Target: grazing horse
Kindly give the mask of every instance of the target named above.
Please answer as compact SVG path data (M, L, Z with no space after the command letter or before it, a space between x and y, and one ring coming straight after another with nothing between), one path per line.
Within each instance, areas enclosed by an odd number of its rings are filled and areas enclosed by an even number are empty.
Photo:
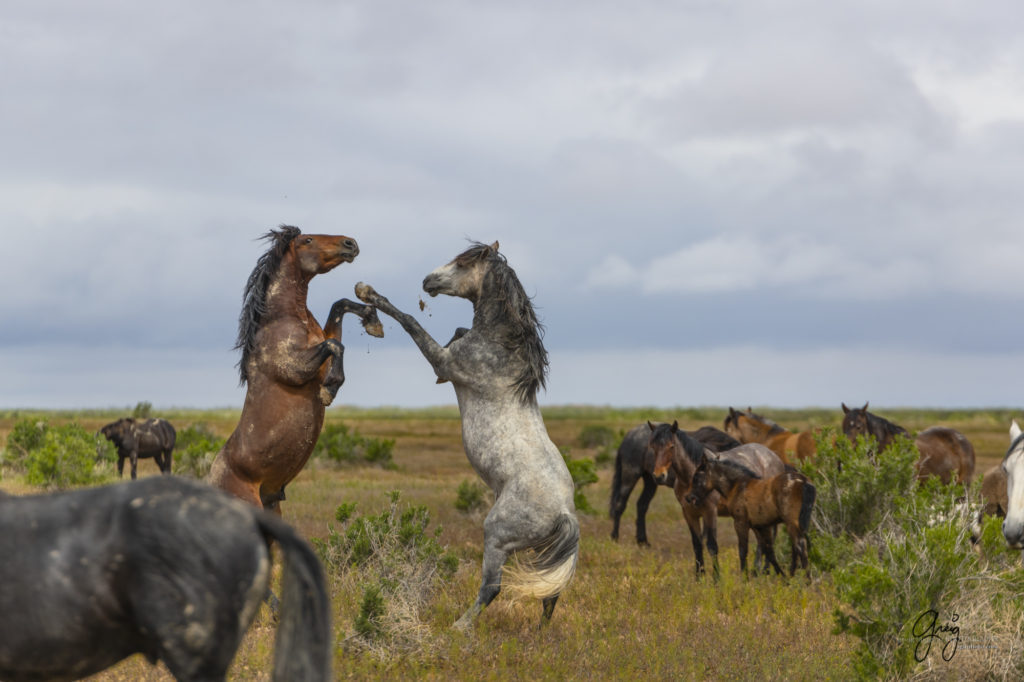
M948 484L956 477L957 482L969 485L973 478L975 463L975 452L973 446L963 434L951 428L935 426L919 432L913 442L921 454L915 466L919 481L933 475L939 477L944 484ZM842 425L843 433L852 440L859 435L875 437L879 453L890 445L897 435L910 437L906 429L868 411L868 402L861 408L849 408L842 402L844 414Z
M740 569L747 574L746 560L748 545L748 530L753 529L768 561L778 574L783 574L774 554L772 531L779 522L785 523L791 542L790 576L794 576L798 560L809 575L807 533L816 492L814 487L801 473L791 470L764 479L743 464L713 455L705 455L693 474L691 490L686 499L690 504L698 505L712 492L718 493L733 519L738 542Z
M687 500L694 472L707 450L702 444L679 430L676 421L671 425L663 424L656 426L649 423L650 436L649 445L654 454L653 474L656 480L665 480L670 470L675 474L674 493L682 509L684 518L690 531L696 566L696 574L698 578L704 573L703 544L707 545L708 552L711 556L714 576L719 576L717 533L717 517L728 513L716 492L704 497L700 504L693 504ZM786 466L776 454L762 444L744 444L735 448L723 451L718 456L741 463L761 475L770 476L783 473Z
M1005 539L1010 546L1016 548L1024 548L1024 434L1016 421L1012 421L1010 429L1011 444L1001 464L1002 471L1006 474L1007 494L1007 505L1006 516L1002 528Z
M809 431L799 432L792 432L774 422L755 413L749 408L744 412L739 412L730 407L728 416L724 419L724 429L729 435L743 443L761 443L766 445L782 458L789 465L795 461L813 458L816 454L816 446L813 434Z
M276 541L284 557L283 597L274 664L273 680L329 680L332 645L329 605L322 568L313 550L284 522L204 484L172 476L158 476L132 482L46 495L0 497L0 630L0 679L10 682L80 679L98 672L137 652L154 664L162 660L177 680L222 680L268 588L271 572L270 541Z
M613 522L612 539L618 540L621 515L625 511L630 495L638 480L643 480L643 488L637 502L636 542L641 545L649 545L646 530L646 514L659 484L653 477L654 455L649 446L651 430L647 422L630 430L623 439L617 451L611 488L610 515ZM740 442L722 431L710 426L704 426L692 432L683 432L712 450L718 452L740 446ZM675 483L675 474L669 469L662 485L673 487Z
M440 346L409 314L402 312L366 284L357 284L356 296L394 318L413 339L441 382L452 382L460 409L464 449L470 463L495 494L495 501L484 522L484 550L481 586L475 603L460 617L455 627L469 629L479 614L501 591L503 564L511 557L506 584L513 593L543 600L542 624L549 622L559 595L573 578L578 556L579 526L575 513L573 480L559 451L548 435L535 394L545 385L548 362L540 325L528 296L496 244L474 244L450 262L434 270L423 280L423 289L432 296L443 294L465 298L473 303L474 315L472 329L459 328L447 346Z
M99 430L103 436L114 443L118 451L118 474L122 477L125 459L130 460L130 472L132 481L137 478L137 462L139 458L152 457L163 474L170 474L172 467L172 453L175 445L176 431L170 423L163 419L150 419L139 421L133 418L121 418L116 421L105 425Z
M215 458L208 478L211 483L255 505L280 513L279 503L285 499L284 487L300 472L312 452L322 428L326 406L332 402L343 381L342 315L350 312L359 315L367 332L375 337L384 335L374 309L345 299L337 300L332 306L324 329L305 305L310 279L352 260L360 253L356 241L346 236L306 235L293 226L283 226L264 235L271 247L261 256L246 284L236 348L241 350L240 381L248 387L239 423Z

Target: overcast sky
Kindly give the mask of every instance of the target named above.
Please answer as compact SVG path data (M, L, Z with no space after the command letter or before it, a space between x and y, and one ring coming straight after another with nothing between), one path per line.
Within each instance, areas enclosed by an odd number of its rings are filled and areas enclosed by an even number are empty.
M542 404L798 406L1020 406L1024 252L1024 10L1018 2L959 1L509 2L150 2L6 0L0 20L0 407L222 406L241 406L233 346L244 283L264 247L258 236L282 223L358 239L360 258L314 280L309 305L320 318L361 279L416 315L441 342L472 319L468 301L438 298L419 312L422 276L467 247L467 239L499 242L546 324L552 371ZM403 331L386 318L384 340L368 338L350 317L345 330L347 380L337 404L411 406L455 403L451 385L440 385Z

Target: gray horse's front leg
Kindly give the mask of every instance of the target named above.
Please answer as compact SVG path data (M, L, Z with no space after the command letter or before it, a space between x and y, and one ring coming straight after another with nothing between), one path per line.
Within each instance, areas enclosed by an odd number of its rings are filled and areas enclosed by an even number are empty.
M507 552L499 548L496 542L485 539L485 546L483 562L483 574L477 599L471 607L467 609L454 625L456 629L465 631L471 629L479 613L499 594L501 581L502 568L508 556ZM552 602L551 609L555 606Z
M355 294L359 299L396 320L414 341L441 380L450 380L446 366L448 354L447 348L440 346L422 327L412 316L399 310L386 298L378 293L370 285L360 282L355 285Z

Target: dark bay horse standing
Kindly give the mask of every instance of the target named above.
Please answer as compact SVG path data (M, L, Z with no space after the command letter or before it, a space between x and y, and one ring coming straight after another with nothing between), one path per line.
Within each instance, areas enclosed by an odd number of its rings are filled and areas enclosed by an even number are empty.
M279 512L279 502L284 499L284 488L304 467L321 432L326 407L332 402L344 379L341 337L343 314L351 312L360 316L367 333L380 337L383 333L374 308L343 299L334 302L324 329L305 305L310 279L352 260L360 253L356 241L346 236L306 235L293 226L283 226L264 235L271 247L260 257L246 285L236 348L241 349L240 380L248 387L239 423L217 455L210 472L209 482L255 505Z
M919 432L913 441L921 454L916 465L918 479L922 480L934 475L947 484L954 480L968 486L973 479L975 464L975 452L973 446L963 434L951 428L935 426ZM890 445L898 434L910 438L906 429L868 411L868 402L861 408L849 408L842 402L844 414L842 425L843 433L852 440L859 435L875 437L879 453Z
M121 418L116 421L105 425L100 430L103 436L114 443L118 451L118 474L122 477L125 459L130 460L130 473L132 481L137 478L137 462L139 458L152 457L163 474L170 474L172 469L172 455L176 439L176 431L170 423L163 419L153 419L139 420L132 418Z
M749 407L744 413L729 407L729 413L724 421L724 429L731 436L744 443L762 443L774 451L788 464L794 464L801 460L812 458L816 455L816 446L813 434L809 431L793 432L754 412Z
M542 329L529 298L497 245L476 244L425 277L422 288L430 295L444 294L469 299L474 305L472 329L459 328L447 346L441 346L409 315L401 311L363 282L356 286L356 296L397 320L430 363L440 382L452 382L461 413L463 444L469 462L494 493L496 499L484 522L484 549L482 579L477 599L455 625L467 629L501 590L503 566L508 558L514 559L506 571L506 587L515 594L543 600L542 624L549 621L557 600L574 575L578 555L579 527L574 508L574 485L561 454L548 435L536 397L546 380L547 353L542 342Z
M704 571L703 548L705 543L712 559L713 571L716 578L719 574L717 535L717 516L729 514L718 493L714 492L705 496L697 505L686 499L691 487L693 475L708 449L678 429L678 425L675 421L672 425L663 424L656 426L649 424L650 434L649 444L655 456L653 472L654 478L664 480L670 470L675 474L674 492L683 512L684 519L690 531L698 578ZM786 466L778 456L763 444L744 444L717 454L722 458L740 463L761 476L772 476L784 473Z
M184 681L224 680L227 669L267 590L271 574L270 541L276 542L284 559L280 621L275 648L274 681L329 681L333 644L328 597L322 568L313 550L285 522L206 485L172 476L155 476L132 482L46 495L0 497L0 679L10 682L77 680L100 671L133 654L142 652L152 664L162 660L176 679Z
M794 575L798 561L804 570L809 572L807 532L817 491L806 477L792 469L764 479L743 464L723 458L705 454L693 475L691 490L686 499L690 504L699 505L710 492L717 492L733 520L738 541L740 568L745 573L749 530L754 530L768 562L780 576L782 572L775 557L773 543L773 528L780 522L785 524L791 541L790 577Z
M618 540L621 516L625 510L632 491L639 480L643 480L643 488L637 501L636 542L641 545L649 545L646 530L646 514L659 484L653 476L654 454L649 445L651 438L651 430L647 422L630 430L623 439L617 451L610 497L610 516L613 522L612 539ZM740 442L719 429L709 426L704 426L694 431L681 431L713 451L718 452L740 446ZM675 475L670 468L660 485L674 487Z

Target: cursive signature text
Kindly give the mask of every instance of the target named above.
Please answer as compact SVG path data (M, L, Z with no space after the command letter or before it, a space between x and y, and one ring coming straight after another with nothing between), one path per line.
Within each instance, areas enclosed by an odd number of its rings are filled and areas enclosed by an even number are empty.
M948 662L955 656L960 640L960 628L956 624L959 619L959 615L954 613L949 621L943 625L938 625L939 612L935 610L928 610L920 615L915 622L912 629L912 635L917 641L914 652L915 658L918 662L923 662L930 652L934 641L938 640L942 645L941 652L942 659Z

